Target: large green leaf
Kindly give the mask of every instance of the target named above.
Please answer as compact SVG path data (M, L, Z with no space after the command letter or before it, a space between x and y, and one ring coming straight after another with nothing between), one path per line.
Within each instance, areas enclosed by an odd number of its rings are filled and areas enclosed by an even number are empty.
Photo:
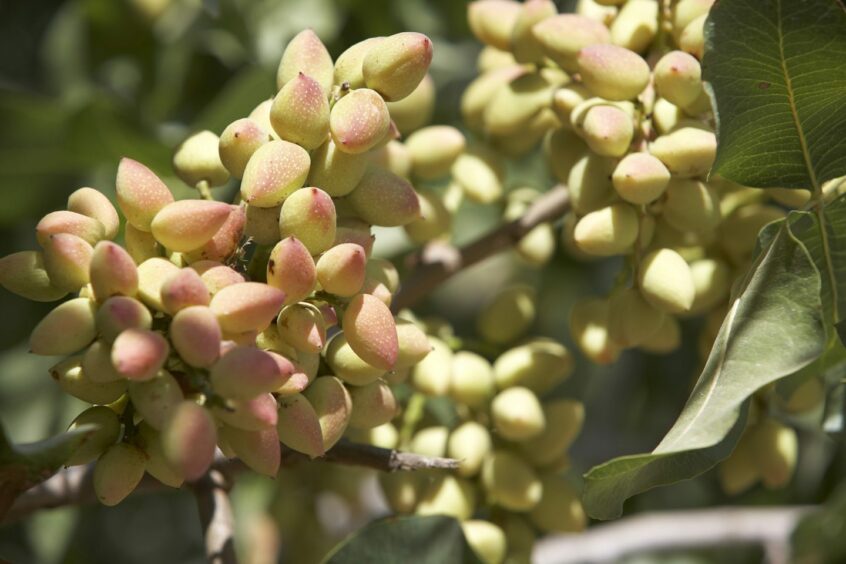
M20 445L11 444L0 422L0 521L20 493L36 485L50 477L58 470L80 445L97 428L91 425L84 425L75 429L39 442Z
M371 523L337 546L325 560L325 564L358 564L366 562L385 564L405 564L412 562L423 564L459 563L468 564L478 564L479 560L466 542L460 524L454 518L443 516L427 516L425 517L405 517L389 518Z
M707 470L730 453L739 437L745 418L741 416L746 400L759 389L810 364L823 353L826 337L820 294L821 283L819 271L805 246L792 233L789 218L782 226L771 243L757 259L728 313L698 382L675 424L652 453L621 457L594 468L586 474L584 501L588 513L595 518L606 519L618 517L627 498L646 490L693 477Z
M844 99L846 88L846 11L841 0L719 0L712 9L706 25L706 50L703 62L703 74L716 105L718 144L717 157L712 171L746 186L803 188L817 190L827 180L846 174L846 106Z

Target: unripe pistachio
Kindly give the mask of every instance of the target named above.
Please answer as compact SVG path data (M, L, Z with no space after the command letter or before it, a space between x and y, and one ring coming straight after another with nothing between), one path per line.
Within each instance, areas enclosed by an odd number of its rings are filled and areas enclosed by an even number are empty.
M410 321L402 319L396 319L396 330L398 342L398 353L394 369L400 369L412 367L422 361L429 353L433 349L426 334L414 323Z
M145 468L146 472L162 483L170 487L179 488L184 482L184 478L171 465L165 457L162 444L161 434L146 423L142 421L138 427L139 445L147 456Z
M140 302L136 299L124 296L113 296L105 301L96 312L95 321L98 333L106 342L111 343L124 331L131 328L140 329L150 329L152 325L152 316L149 310Z
M460 461L457 473L463 477L471 477L479 474L484 458L490 453L492 446L492 440L488 431L483 425L473 421L468 421L460 425L449 434L446 456Z
M681 231L690 231L701 234L705 234L715 231L721 220L721 215L718 197L713 189L703 183L696 180L672 178L667 187L667 196L662 209L662 217L671 226Z
M677 128L686 117L682 109L663 98L659 98L655 102L652 115L652 122L658 133L664 135Z
M36 224L36 238L39 244L43 247L47 245L51 236L58 234L67 234L79 237L92 246L105 237L105 227L99 220L71 211L55 211L47 214Z
M499 564L505 561L507 547L507 543L505 534L500 527L490 522L482 520L469 520L461 523L463 533L469 545L478 558L485 564Z
M501 50L489 45L485 45L479 53L476 59L476 67L480 75L493 70L516 65L518 64L511 52Z
M172 251L187 252L195 250L210 240L227 219L230 212L230 206L224 203L202 200L181 200L167 205L157 213L151 224L151 229L154 236L160 243Z
M442 125L423 127L409 136L405 143L411 156L412 166L412 174L423 179L435 179L449 174L451 166L466 147L466 143L464 135L454 127Z
M368 88L375 90L387 101L398 101L411 94L425 76L432 59L432 42L427 36L414 32L401 32L385 38L368 49L362 61L362 74Z
M670 179L670 173L661 161L648 153L631 153L623 158L614 170L612 177L614 188L621 198L633 204L640 205L651 203L659 198L664 192Z
M331 57L326 48L314 31L310 29L306 29L297 34L287 45L283 53L277 72L276 78L277 88L281 89L290 81L294 79L301 73L306 73L319 83L327 98L332 87L334 67Z
M272 245L278 242L281 238L279 226L279 221L281 206L269 208L263 208L247 205L245 210L246 214L246 219L244 231L245 236L252 238L258 245Z
M95 383L102 384L113 382L124 379L122 375L118 373L111 361L111 345L105 341L97 340L88 347L83 355L81 363L82 370L88 380Z
M467 19L471 30L478 40L485 44L490 45L505 51L510 51L513 29L521 11L521 4L512 0L481 0L468 4Z
M768 488L773 489L784 487L789 483L795 470L798 456L798 438L795 430L784 425L772 418L766 418L756 424L750 431L752 434L751 445L753 456L764 485Z
M642 53L646 51L655 39L658 29L659 3L654 0L630 0L623 5L610 27L610 35L612 43L638 53Z
M488 502L512 511L528 511L542 500L543 488L541 481L529 465L514 453L506 450L496 450L487 457L483 464L481 474L481 482L487 494Z
M449 346L441 340L435 337L428 337L432 350L426 357L413 367L411 375L411 382L415 389L427 395L436 396L444 396L450 391L451 373L453 354Z
M290 361L278 354L246 346L236 346L220 358L212 367L210 373L210 379L212 386L216 392L225 397L237 400L248 400L265 393L274 392L288 381L294 372L294 367Z
M323 442L324 451L329 450L341 438L349 423L352 413L352 401L349 393L338 378L327 376L316 378L303 394L312 406L319 421Z
M493 368L490 362L478 354L467 351L458 351L453 355L450 373L451 377L449 388L449 396L456 401L477 409L483 408L494 395L496 391Z
M278 407L275 397L268 392L246 400L228 400L227 408L213 409L215 417L229 426L241 429L254 431L276 426L278 421Z
M376 167L370 167L365 173L361 181L353 192L349 196L349 202L357 215L366 222L375 225L389 227L405 225L420 217L420 205L418 197L410 183L404 179L387 170Z
M316 264L316 273L317 279L324 291L343 297L353 296L360 291L363 285L366 273L366 255L362 247L353 243L344 243L333 247L321 255Z
M684 29L679 39L679 45L682 50L692 55L701 60L704 53L704 28L707 17L707 14L703 14L690 22Z
M625 253L637 240L639 229L638 215L634 208L628 204L619 203L588 213L576 225L574 235L576 243L582 251L599 256L609 256Z
M242 118L231 123L224 129L219 139L218 152L220 160L232 176L238 179L242 178L248 162L257 149L269 141L269 133L255 120L248 118Z
M125 226L124 237L124 246L136 264L140 264L151 258L161 257L162 253L162 249L150 231L141 231L128 222Z
M116 210L110 200L101 192L92 188L84 187L73 192L68 198L67 207L68 211L77 213L88 217L98 221L104 226L103 238L108 239L114 239L119 231L120 224L120 220Z
M498 90L526 72L522 66L518 65L511 66L497 69L484 73L472 81L465 90L461 99L461 113L465 124L474 131L481 132L484 128L484 115L488 106Z
M781 205L791 208L800 208L807 204L811 196L810 192L806 190L802 190L782 188L769 188L765 190L766 194Z
M567 127L571 122L571 118L573 111L583 103L592 97L591 93L584 85L577 83L572 83L561 86L553 92L552 104L551 108L562 123Z
M458 157L453 166L451 171L454 181L460 184L468 198L478 203L491 204L502 196L505 173L500 158L492 150L479 146L470 149Z
M581 125L581 134L590 148L596 153L602 156L615 157L621 157L627 153L634 134L634 128L631 118L620 108L610 105L596 105L588 110Z
M651 252L642 259L638 277L640 291L643 295L653 306L669 313L679 313L687 311L691 308L695 297L695 287L690 267L678 253L670 249L662 248Z
M624 288L614 293L610 299L608 324L611 339L621 348L635 347L647 341L658 331L664 320L664 312L654 307L642 296L640 291L634 288Z
M0 260L0 284L9 291L33 301L44 302L55 301L65 296L67 292L52 285L46 270L43 252L35 251L23 251L8 255Z
M139 280L137 268L132 256L125 250L117 244L107 241L101 241L95 246L90 262L90 281L95 298L101 302L115 295L134 296L138 290Z
M347 340L355 353L370 365L387 370L393 369L398 357L398 341L395 323L392 314L386 305L376 297L368 294L359 294L352 299L345 310L342 324Z
M555 533L566 533L579 532L587 526L587 518L581 503L579 494L569 483L565 477L551 473L543 476L542 481L543 496L535 507L531 509L529 515L533 523L544 532Z
M584 215L604 208L612 203L615 199L616 194L611 180L615 164L613 160L589 152L583 155L573 166L569 174L567 182L570 192L573 208L576 213Z
M95 425L96 429L84 437L74 452L65 462L65 466L74 466L87 464L97 459L104 451L117 442L120 436L121 425L116 413L107 407L101 406L94 406L80 413L69 426L69 432L83 425Z
M274 99L270 98L259 103L250 113L246 118L255 122L263 131L267 133L269 138L265 140L277 140L278 136L275 131L274 131L270 122L270 110Z
M244 282L227 286L218 291L212 298L209 306L217 317L222 330L229 333L240 333L250 331L261 331L273 321L280 310L285 300L285 293L278 289L264 284L253 282Z
M694 102L699 96L701 89L701 68L698 60L684 51L671 51L663 56L656 65L654 71L655 86L659 95L676 106L684 107Z
M267 284L282 291L285 295L284 304L296 303L308 297L314 289L317 279L317 270L313 259L307 248L296 237L286 237L274 246L268 261L267 272Z
M661 160L674 175L684 178L705 175L711 167L714 161L716 153L716 138L713 132L698 127L682 126L656 139L649 147L649 152Z
M545 141L544 148L547 163L556 179L562 182L568 182L572 169L587 151L587 147L579 136L569 129L559 128L552 131Z
M331 196L319 188L311 187L297 190L286 199L282 205L279 220L279 227L282 238L292 236L297 238L308 250L313 255L317 255L330 248L334 241L336 233L336 211Z
M396 415L398 407L397 401L389 386L381 379L363 386L356 386L349 389L352 405L352 412L349 423L350 427L356 429L370 429L389 422Z
M107 506L113 506L118 504L134 490L143 477L147 458L143 451L136 446L126 443L118 443L109 447L97 461L94 468L93 477L93 485L95 493L99 502Z
M399 433L395 426L389 422L370 429L366 433L367 440L368 444L382 448L393 449L398 446Z
M484 127L486 132L493 135L505 136L524 133L527 125L541 110L551 107L553 92L567 80L566 75L558 71L547 69L542 72L522 74L496 90L484 112Z
M358 89L365 86L365 81L362 68L363 61L369 50L376 46L386 38L382 37L371 37L354 44L348 48L336 59L334 67L334 84L340 86L346 83L350 89Z
M533 27L538 23L557 14L555 3L550 0L530 0L523 3L515 21L511 33L511 50L513 54L513 59L520 63L534 63L542 61L544 55L542 47L532 32Z
M592 361L598 364L609 364L615 362L620 351L610 338L609 329L609 304L607 300L597 299L588 299L575 305L571 311L570 320L570 332L582 352Z
M649 79L649 66L638 54L617 45L598 44L586 47L579 51L577 59L579 72L583 83L596 95L609 100L629 100L638 96L647 86Z
M141 231L150 231L153 219L160 210L174 201L172 194L168 188L155 173L141 163L128 158L123 158L120 162L117 173L116 190L118 204L129 224Z
M173 274L179 271L179 268L171 262L163 258L150 258L138 265L137 271L138 275L138 297L147 305L152 308L160 311L164 311L164 307L161 301L161 288L167 278Z
M219 430L219 437L227 443L242 462L257 473L275 478L279 470L281 455L280 441L275 427L270 427L255 431L245 430L223 425Z
M198 248L185 254L186 262L195 262L201 260L211 260L221 262L228 261L240 248L246 222L246 206L228 205L229 211L223 224L205 244Z
M624 3L627 0L578 0L575 12L578 14L604 24L609 25L613 20L617 13L616 7Z
M673 6L672 15L672 22L673 32L677 40L689 23L698 18L708 13L715 0L681 0Z
M317 414L308 400L301 394L295 394L280 399L279 405L277 429L279 440L289 448L306 454L312 458L322 456L325 452L320 422Z
M307 303L289 305L283 308L276 321L279 336L286 342L298 350L315 353L320 353L326 341L326 326L321 313L315 306Z
M167 340L159 333L143 329L130 328L119 334L113 343L111 353L112 362L117 372L129 380L141 381L153 379L164 364L168 356L170 348Z
M92 301L86 298L75 298L62 303L46 315L36 326L33 330L30 337L30 351L36 355L55 356L72 354L83 349L96 338L95 307Z
M519 134L492 136L490 140L491 145L501 156L517 159L525 156L539 146L548 132L561 126L560 122L554 112L549 108L544 108L530 119Z
M365 385L384 375L385 370L372 366L360 358L352 349L348 342L345 334L342 332L335 335L329 342L326 349L325 356L327 362L335 375L351 385Z
M194 134L187 138L177 149L174 155L173 162L174 170L181 180L190 186L195 187L201 182L206 182L210 186L221 186L229 180L229 172L221 161L219 150L219 138L215 133L205 130Z
M729 457L721 462L717 468L719 481L722 489L728 495L736 495L752 487L761 477L753 446L753 439L754 433L748 428Z
M89 282L89 272L93 249L90 244L78 236L67 233L57 233L50 235L44 244L44 261L45 269L53 286L71 292L77 291Z
M353 218L339 218L336 233L336 238L333 244L335 246L346 243L352 243L357 244L363 248L368 258L371 253L375 238L371 232L371 228L369 224L359 219Z
M421 455L431 457L442 457L446 456L448 442L449 432L448 428L443 426L435 426L431 427L426 427L417 431L412 438L409 447L409 451Z
M390 115L394 124L402 135L407 135L413 131L431 122L435 104L435 84L430 75L426 74L414 90L407 96L401 100L387 103Z
M270 121L279 138L299 145L307 150L314 150L326 141L329 133L329 103L325 92L319 83L308 75L301 72L283 86L274 99L270 114Z
M173 468L188 481L193 481L199 478L207 471L213 460L217 439L216 425L208 410L191 401L186 400L176 407L172 415L168 420L161 432L162 448L166 459Z
M64 392L78 399L88 403L104 405L114 402L126 392L126 382L122 380L105 383L99 383L91 381L82 369L82 357L74 356L66 359L53 366L50 370L50 374Z
M566 399L548 401L543 404L543 411L546 422L544 431L535 437L519 444L524 457L535 466L548 466L553 464L561 458L581 431L584 419L584 405L578 401Z
M656 333L640 345L641 350L654 354L667 354L677 349L681 344L681 329L676 318L670 315L665 315L661 325Z
M491 411L494 427L501 436L509 440L517 441L532 438L543 432L545 425L545 421L542 408L535 394L527 388L521 387L511 387L499 393L493 400L491 404Z
M545 54L566 71L571 72L578 70L577 59L580 51L584 48L592 45L608 43L610 39L609 30L603 24L582 16L573 14L561 14L548 18L532 27L532 33L541 46Z
M447 515L459 520L466 520L473 514L476 503L476 495L472 484L465 480L449 475L444 475L438 477L423 493L415 510L416 515Z
M440 195L429 189L423 189L416 192L419 200L420 217L410 223L404 225L404 229L409 238L416 244L422 244L448 234L452 225L452 216L442 200Z
M339 150L333 140L329 139L312 153L311 167L307 181L309 185L318 187L330 195L336 197L344 196L350 193L357 186L364 174L367 167L367 159L359 155L349 153Z
M169 276L161 286L161 300L166 313L174 315L181 310L191 306L205 306L209 304L210 294L201 277L196 271L190 268L183 268Z
M502 389L514 386L521 386L526 387L540 394L547 392L570 375L574 367L574 361L568 349L561 344L550 339L536 338L509 350L499 356L494 364L494 375L497 387Z
M310 164L310 157L307 151L298 145L282 140L275 140L264 144L253 153L245 168L241 185L241 197L250 205L261 207L274 207L279 205L292 193L303 185L308 175Z
M534 290L527 286L515 286L501 290L489 303L484 306L477 319L477 331L484 338L492 343L499 344L507 344L522 336L529 328L534 321L536 314L536 298Z
M129 383L128 390L131 401L138 414L154 429L161 430L176 409L184 399L183 393L176 379L168 371L162 370L153 378L146 381L134 381Z
M733 278L730 266L719 259L706 258L690 262L690 269L695 289L695 296L691 309L691 313L705 313L726 300L727 300Z
M389 130L391 120L388 108L380 95L371 89L364 88L351 92L335 103L330 114L330 132L337 149L346 153L357 154L363 153L377 146L385 137Z
M740 208L724 221L719 230L719 239L720 245L732 261L738 264L744 264L753 252L759 231L769 223L783 218L785 214L783 210L774 206L764 205L748 205Z
M386 502L394 513L404 514L411 513L415 508L423 492L422 490L424 485L420 476L412 472L397 472L393 473L379 473L378 478L381 489Z

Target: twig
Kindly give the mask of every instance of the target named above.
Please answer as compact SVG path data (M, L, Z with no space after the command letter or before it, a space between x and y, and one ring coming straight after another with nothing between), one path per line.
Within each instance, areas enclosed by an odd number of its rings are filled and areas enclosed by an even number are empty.
M582 533L552 536L538 541L535 545L532 561L537 564L600 563L618 562L628 555L665 551L674 549L743 544L763 544L769 564L786 564L789 559L789 543L792 532L801 517L815 509L812 505L787 507L723 507L701 510L673 511L642 514L611 523L595 526Z
M397 311L415 304L446 280L461 270L467 268L512 246L536 226L556 219L564 214L570 207L570 198L568 188L563 185L557 185L537 199L520 218L497 228L473 242L459 249L442 247L435 252L428 248L412 259L411 269L392 302L393 309Z
M222 471L212 467L204 477L191 485L196 499L203 533L206 558L210 564L238 564L234 546L234 517L228 492L231 486Z
M94 464L65 468L47 480L25 492L17 498L7 514L0 521L1 525L19 520L38 510L65 506L89 504L96 501L92 478ZM387 472L436 468L445 469L458 468L458 461L450 459L432 458L342 440L319 460L337 464L369 467ZM238 460L230 460L219 454L212 468L227 473L237 473L247 468ZM171 489L146 474L132 495ZM306 455L283 447L282 452L281 466L286 467L311 461Z

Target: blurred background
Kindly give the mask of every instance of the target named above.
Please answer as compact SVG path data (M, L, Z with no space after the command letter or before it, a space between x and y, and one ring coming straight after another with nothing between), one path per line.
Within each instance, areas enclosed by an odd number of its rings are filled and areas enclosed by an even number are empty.
M274 72L286 42L303 27L313 27L334 57L362 38L411 30L427 33L435 42L435 56L431 72L438 90L434 122L458 125L460 93L476 73L475 60L480 48L465 23L466 1L443 0L0 0L0 254L35 247L34 225L46 212L64 207L69 193L82 186L92 186L113 197L117 161L124 155L144 162L164 179L179 198L192 194L175 176L170 163L173 150L189 133L206 128L217 132L274 94ZM0 527L0 559L13 562L80 563L203 562L202 546L193 497L186 490L132 497L114 509L93 506L45 511L25 521ZM281 562L316 563L339 539L386 510L369 472L316 463L283 471L277 480L242 476L233 491L241 551L252 562L272 562L261 556L278 553ZM597 368L579 358L577 372L555 394L586 402L586 427L572 450L574 480L592 466L619 455L651 450L675 419L700 368L695 339L701 323L694 319L684 324L685 345L663 358L630 351L613 367ZM579 297L607 290L619 265L609 262L577 263L559 251L547 269L536 271L508 252L454 278L418 309L420 313L447 317L460 337L473 340L475 312L500 288L517 280L537 286L540 298L539 317L532 332L568 343L567 320L570 307ZM35 441L63 431L84 405L62 393L46 372L55 360L27 354L27 334L52 305L32 303L0 290L0 419L14 442ZM700 478L639 496L627 505L627 512L724 504L813 503L824 499L844 470L843 460L832 460L832 445L811 432L803 432L801 463L792 487L776 493L757 488L736 499L725 499L712 472ZM455 240L461 243L489 229L500 219L502 209L465 204L455 222ZM639 558L637 562L756 562L762 557L757 550L723 550ZM546 189L553 183L540 155L513 164L509 185ZM396 259L412 248L400 230L379 231L377 253ZM573 2L559 2L559 10L566 11Z

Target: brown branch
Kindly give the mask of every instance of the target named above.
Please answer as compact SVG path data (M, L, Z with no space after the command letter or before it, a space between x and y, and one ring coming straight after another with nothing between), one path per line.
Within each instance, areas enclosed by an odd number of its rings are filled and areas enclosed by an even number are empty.
M89 504L97 501L93 486L93 464L88 465L65 468L47 480L20 495L15 501L7 514L0 520L0 524L7 524L21 519L38 510L67 506ZM367 467L387 472L426 469L453 469L458 467L458 461L444 458L432 458L343 440L336 445L318 460L336 464ZM238 459L227 459L219 453L213 465L214 469L225 473L236 473L247 469ZM132 495L172 489L146 474ZM287 467L312 461L305 455L283 447L282 451L281 466Z
M228 492L232 485L221 470L212 467L204 477L190 485L195 496L203 534L206 559L211 564L237 564L237 558L234 545L234 532L235 526L233 512Z
M570 197L568 188L563 185L557 185L537 199L521 217L509 223L504 224L466 246L457 249L448 245L440 244L430 245L412 259L411 269L393 300L392 306L395 311L414 305L449 278L458 272L482 261L514 245L531 230L541 224L555 220L568 211L570 207Z

